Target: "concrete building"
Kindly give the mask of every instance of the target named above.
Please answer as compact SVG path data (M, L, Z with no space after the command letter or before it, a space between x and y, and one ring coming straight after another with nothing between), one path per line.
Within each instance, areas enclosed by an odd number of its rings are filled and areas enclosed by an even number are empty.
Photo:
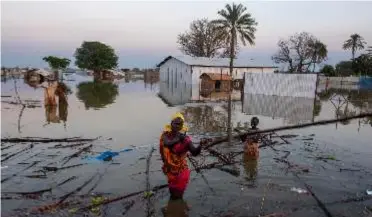
M201 100L200 92L201 76L204 73L209 73L221 75L229 75L230 73L229 65L230 61L229 58L213 58L197 57L183 56L177 57L169 56L158 64L159 70L159 78L160 82L159 86L160 90L160 94L164 98L185 98L184 94L182 97L174 95L180 92L186 92L184 91L178 91L178 89L186 89L191 91L186 91L188 94L187 98L193 101L197 100ZM273 73L278 67L260 64L253 61L238 59L234 61L234 67L232 76L232 80L242 80L245 72L264 73Z

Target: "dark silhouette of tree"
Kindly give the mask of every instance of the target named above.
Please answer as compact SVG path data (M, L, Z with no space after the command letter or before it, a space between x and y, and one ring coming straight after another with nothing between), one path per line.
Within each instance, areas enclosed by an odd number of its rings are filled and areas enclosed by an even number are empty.
M190 30L178 35L178 42L180 49L184 54L189 55L195 57L214 57L219 56L225 53L226 48L226 44L221 36L221 34L214 24L207 19L201 19L193 21L190 25Z
M248 9L241 4L236 4L232 3L232 5L226 4L225 9L218 11L218 15L222 18L212 21L212 22L216 27L221 34L221 36L225 42L229 45L230 50L229 54L230 62L230 77L233 73L234 62L236 51L238 44L238 36L241 42L245 47L247 44L254 45L255 35L257 23L255 20L247 10ZM231 98L231 91L230 89L228 100L228 138L229 144L231 144L232 138L231 115L232 117Z
M81 46L82 47L77 48L74 55L76 59L75 63L79 68L93 70L95 74L99 74L105 69L112 69L117 67L118 63L118 57L115 53L113 48L107 45L97 41L92 41L90 42L84 41Z
M278 45L279 49L277 53L272 56L272 60L276 63L285 65L289 72L294 73L294 72L299 73L309 72L310 65L313 65L313 72L315 69L315 65L321 63L326 60L328 51L326 45L321 42L314 36L306 32L301 32L303 33L298 33L292 36L290 36L288 40L279 40Z
M322 69L319 71L326 76L336 76L336 72L333 66L331 65L324 65Z
M77 87L78 91L77 92L77 98L83 102L85 106L86 109L92 108L97 109L102 108L110 104L114 103L117 95L119 94L117 85L110 82L94 81L92 82L83 82L78 84Z
M349 76L355 74L353 69L353 65L352 61L342 61L337 64L336 65L336 74L340 76Z
M352 34L349 39L344 42L343 47L344 50L351 50L352 54L352 59L354 62L355 56L355 54L357 50L363 50L366 43L363 38L363 37L358 34L354 33L356 34Z
M366 75L372 76L372 56L370 56L366 54L363 54L358 57L354 59L354 67L355 73L357 73L361 75L368 76Z
M49 67L53 69L55 73L55 78L57 79L59 78L59 74L58 70L62 70L66 69L69 65L71 61L69 59L65 58L61 58L53 56L46 56L48 57L44 57L43 60L48 63Z
M69 65L71 61L69 59L65 58L61 58L53 56L46 56L48 57L44 57L43 60L48 63L49 67L53 69L53 70L57 70L66 69Z

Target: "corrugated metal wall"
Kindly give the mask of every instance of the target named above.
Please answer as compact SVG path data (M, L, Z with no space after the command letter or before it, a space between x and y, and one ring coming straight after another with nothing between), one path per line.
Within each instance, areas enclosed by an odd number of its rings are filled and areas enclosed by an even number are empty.
M244 93L253 94L273 95L278 96L302 97L309 98L315 98L316 82L317 78L317 74L293 74L271 73L250 73L245 73L245 78Z

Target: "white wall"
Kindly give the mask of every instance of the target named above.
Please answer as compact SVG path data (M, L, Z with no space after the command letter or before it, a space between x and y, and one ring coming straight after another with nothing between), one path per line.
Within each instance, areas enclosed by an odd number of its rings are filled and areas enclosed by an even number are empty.
M253 94L273 95L280 96L300 97L313 98L315 97L317 74L294 74L272 73L246 73L246 76L244 89L244 93Z
M177 59L172 58L163 64L160 68L159 74L159 78L161 82L166 82L169 80L170 83L175 82L177 79L178 83L182 83L191 84L191 67L182 62L177 60Z
M173 105L176 105L185 103L191 99L191 67L182 62L172 58L166 62L160 67L159 74L159 94Z

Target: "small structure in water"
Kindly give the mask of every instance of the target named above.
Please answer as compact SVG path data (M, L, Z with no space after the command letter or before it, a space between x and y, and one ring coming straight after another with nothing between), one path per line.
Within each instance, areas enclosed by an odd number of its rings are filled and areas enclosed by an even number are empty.
M40 84L47 80L49 80L53 77L53 73L45 70L44 69L40 69L34 68L35 69L30 69L25 72L24 77L25 82L29 84L31 86L35 87Z
M232 79L231 76L225 74L211 73L203 73L200 77L201 81L200 92L200 94L204 95L208 95L213 92L228 92L230 89L232 82L231 83Z
M96 79L103 80L107 80L120 79L125 77L125 74L122 72L109 69L104 69L106 70L103 70L98 74L93 73L93 74Z

